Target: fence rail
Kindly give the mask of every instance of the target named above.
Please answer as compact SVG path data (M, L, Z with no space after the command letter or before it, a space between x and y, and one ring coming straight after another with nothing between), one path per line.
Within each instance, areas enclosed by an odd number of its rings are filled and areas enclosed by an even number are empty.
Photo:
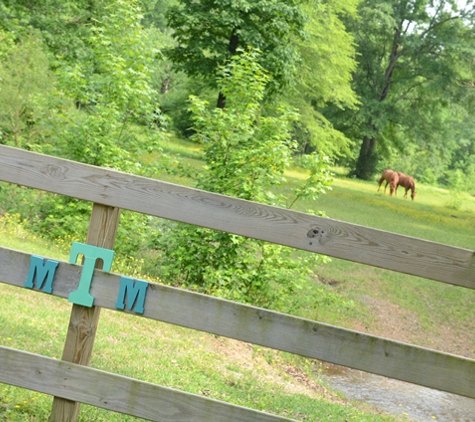
M0 346L0 357L2 382L71 400L75 400L98 407L158 422L171 421L219 422L276 422L293 421L290 419L276 416L173 389L168 388L84 366Z
M321 254L475 289L475 258L474 251L387 232L362 226L225 196L151 179L7 147L0 145L0 179L9 182L110 206L245 236Z
M116 209L125 209L255 238L296 248L406 273L468 288L475 289L475 260L473 251L386 232L361 226L234 198L48 156L0 146L0 180L94 202L96 209L103 209L102 217L95 220L98 227L106 226L107 216L116 214ZM283 314L149 282L143 316L256 344L475 398L475 361L465 358ZM190 420L202 421L227 420L281 421L290 420L171 390L70 363L63 357L62 362L0 346L0 381L65 398L157 421ZM6 248L0 248L0 282L24 288L32 255ZM94 308L118 309L116 301L120 290L120 275L96 270L90 292L95 299ZM52 295L66 298L78 287L78 265L60 262ZM98 377L106 383L117 383L117 390L111 390L114 400L104 399ZM76 387L79 380L90 377L97 381L85 387ZM112 242L110 234L100 229L102 238ZM143 392L143 400L138 405L137 391ZM158 400L158 396L170 405L169 409ZM164 412L150 411L155 405ZM208 409L216 416L208 416Z
M457 394L475 398L475 361L461 357L407 344L284 314L155 283L149 283L144 308L143 317L228 337L263 346L357 369ZM0 248L0 281L23 288L28 275L30 255L7 248ZM117 311L116 304L120 289L120 275L96 270L90 293L95 299L96 306ZM60 262L52 295L65 298L78 287L78 265ZM124 312L135 313L126 307Z

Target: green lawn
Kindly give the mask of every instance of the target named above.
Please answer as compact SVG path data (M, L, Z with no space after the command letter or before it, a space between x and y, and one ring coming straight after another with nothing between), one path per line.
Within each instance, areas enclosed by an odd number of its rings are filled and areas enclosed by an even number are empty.
M247 345L227 339L134 316L102 309L91 366L162 385L265 411L281 414L298 419L304 416L312 420L327 420L386 421L395 420L363 410L362 406L343 405L332 402L330 394L304 387L284 371L288 363L283 361L278 353L255 346ZM70 304L62 299L0 283L0 344L56 358L61 356L69 319ZM46 421L51 408L52 397L11 386L0 384L0 419L10 421ZM57 247L45 244L43 240L26 237L23 230L16 231L20 238L8 230L0 233L0 244L51 257L67 260L65 252ZM79 421L130 421L139 419L83 405Z
M465 339L464 348L456 352L473 358L475 354L475 336L468 334L474 332L475 324L471 316L475 295L474 291L433 281L337 259L333 259L328 263L315 269L321 280L333 280L333 291L355 304L353 308L336 312L330 308L321 310L318 315L321 320L355 329L355 322L368 328L368 332L376 332L378 327L373 314L367 307L365 297L370 296L392 304L417 316L417 322L425 332L422 336L416 330L411 341L424 346L433 347L434 336L448 330ZM377 193L377 182L366 182L340 177L335 182L332 190L318 200L314 207L325 212L328 217L405 235L474 250L475 246L475 198L465 193L454 194L444 189L417 184L417 195L415 201L403 199L401 190L396 198L384 194L382 189ZM453 199L457 199L457 208L453 203Z

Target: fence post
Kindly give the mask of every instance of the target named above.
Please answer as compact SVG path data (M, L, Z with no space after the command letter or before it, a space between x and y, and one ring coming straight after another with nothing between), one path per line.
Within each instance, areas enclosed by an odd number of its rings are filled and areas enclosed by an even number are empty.
M63 353L62 360L88 366L90 362L93 347L100 314L100 308L95 306L90 308L79 305L73 304ZM108 249L113 249L120 217L120 209L118 208L94 203L86 242L91 245L101 247ZM51 415L50 416L50 422L76 422L78 418L80 403L68 400L58 397L54 397ZM99 259L96 268L101 269L102 262Z

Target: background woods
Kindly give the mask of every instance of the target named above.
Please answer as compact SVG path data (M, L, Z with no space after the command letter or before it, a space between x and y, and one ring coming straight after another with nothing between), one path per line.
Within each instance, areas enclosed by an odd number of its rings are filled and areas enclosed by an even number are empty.
M331 185L330 164L344 164L355 177L375 180L384 168L396 168L422 182L442 185L458 192L473 192L475 185L472 66L474 51L472 1L463 6L450 1L320 1L180 1L174 0L73 2L69 1L3 2L0 7L0 98L0 143L153 177L163 173L198 188L284 207L300 206L299 202L317 199ZM281 295L293 295L315 266L302 255L288 260L289 251L230 235L196 232L194 228L151 220L144 216L124 213L116 247L119 253L139 258L154 251L148 270L155 276L171 276L190 287L254 303L277 302ZM90 206L73 198L35 195L11 186L1 190L3 212L18 212L31 229L55 239L84 232ZM308 178L277 197L274 189L286 181L291 164L305 168ZM177 149L182 139L196 144L196 155L205 165L166 153ZM269 279L281 280L273 286L267 284ZM455 195L452 207L461 206ZM185 254L191 248L197 253Z
M452 172L458 169L471 173L471 165L456 158L461 145L474 144L465 129L473 123L465 121L474 93L469 91L461 83L470 75L469 66L473 52L473 26L474 9L470 1L463 5L452 1L393 1L389 2L368 0L360 3L358 17L345 20L349 30L354 35L358 53L357 57L358 65L352 84L361 102L361 106L356 110L337 111L334 123L355 142L355 161L350 163L357 178L371 179L384 161L402 165L406 159L407 172L415 174L417 178L431 183L444 182L449 185ZM417 162L410 159L413 153L417 154Z
M194 131L187 100L190 95L198 95L214 106L225 107L225 95L218 89L217 76L233 55L251 48L262 52L255 58L269 76L261 103L263 114L273 114L268 107L276 101L294 108L301 118L293 123L292 135L303 155L317 150L349 167L357 178L373 179L386 167L401 167L422 182L442 184L457 190L474 189L473 141L473 2L356 0L308 2L257 1L252 2L153 0L135 1L63 2L51 1L4 1L0 6L0 82L1 86L0 141L91 163L124 169L137 167L142 153L156 148L157 141L164 132L180 137L189 137Z

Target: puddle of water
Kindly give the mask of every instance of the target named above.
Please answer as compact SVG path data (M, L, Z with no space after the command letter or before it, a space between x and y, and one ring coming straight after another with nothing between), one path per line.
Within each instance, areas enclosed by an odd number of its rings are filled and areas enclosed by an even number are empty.
M347 398L367 403L386 412L400 416L405 416L411 420L423 422L475 422L475 399L468 398L380 376L335 365L325 364L323 372L318 376L322 376L335 390L343 392Z

